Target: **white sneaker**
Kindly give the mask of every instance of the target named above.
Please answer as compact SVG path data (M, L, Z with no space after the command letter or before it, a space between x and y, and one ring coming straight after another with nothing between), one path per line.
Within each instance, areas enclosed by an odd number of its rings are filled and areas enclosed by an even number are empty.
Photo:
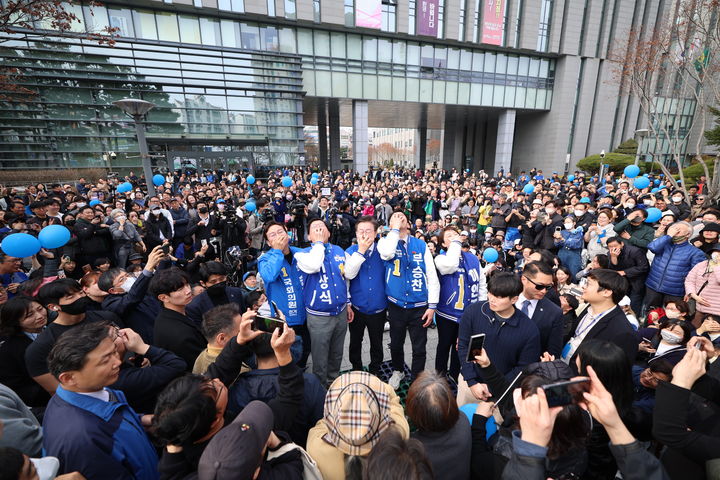
M389 380L388 379L388 384L396 391L399 387L401 382L404 378L404 373L400 371L393 371L393 373Z
M384 329L383 327L384 332L388 332L390 330L390 326L389 322L386 321L384 324Z

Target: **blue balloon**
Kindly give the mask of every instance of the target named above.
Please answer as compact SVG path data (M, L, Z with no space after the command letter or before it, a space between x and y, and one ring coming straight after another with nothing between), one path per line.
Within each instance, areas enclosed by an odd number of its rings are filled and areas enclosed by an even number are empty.
M483 258L486 262L491 263L493 263L497 261L499 257L499 255L496 249L492 248L486 248L483 253Z
M584 197L580 199L579 203L590 204L591 202L589 197Z
M639 177L634 179L633 186L638 189L644 189L648 187L650 183L650 180L646 177Z
M648 216L645 220L645 223L654 223L658 221L662 216L662 212L658 208L652 207L647 209Z
M0 248L7 255L13 257L22 258L29 257L36 254L40 250L41 246L40 241L35 237L26 233L15 233L7 236L3 239Z
M653 188L651 191L651 193L656 193L661 189L657 188Z
M157 175L154 175L152 180L154 185L156 186L160 186L164 184L165 183L165 179L163 175L159 174L155 174Z
M131 183L129 182L125 182L118 185L117 189L116 189L118 193L125 193L131 191L133 187Z
M311 178L310 182L312 185L316 185L318 182L319 181L317 177L312 177L314 178Z
M43 228L38 235L38 239L42 247L48 249L60 248L66 244L71 239L71 233L65 226L59 225L50 225Z
M523 192L527 194L530 194L534 192L534 185L533 185L529 183L523 187Z
M312 175L312 177L317 178L319 177L319 173L317 172L313 172Z
M289 176L286 176L282 178L282 186L288 188L292 186L293 185L293 181L292 180Z
M252 185L257 181L253 175L248 175L246 179L247 184Z
M575 180L575 176L573 175L569 175L567 179L569 180L567 181L573 182Z
M458 408L462 413L466 415L472 425L473 417L477 407L477 403L469 403ZM497 429L497 425L493 416L490 416L486 422L486 439L490 439L490 437L496 433Z
M633 178L637 177L640 172L640 168L636 165L629 165L624 169L624 173L627 178Z
M659 185L660 184L660 180L659 179L655 179L654 182L655 185Z
M245 209L249 212L251 212L255 211L257 207L256 206L255 202L248 201L245 205Z
M101 203L100 200L96 199L94 199L89 202L89 206L93 207L100 204Z

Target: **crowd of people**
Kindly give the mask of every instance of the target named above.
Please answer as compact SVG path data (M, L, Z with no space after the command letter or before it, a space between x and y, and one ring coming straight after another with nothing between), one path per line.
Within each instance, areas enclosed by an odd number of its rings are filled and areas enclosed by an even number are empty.
M173 171L151 196L144 178L131 173L125 178L1 188L0 235L37 234L45 227L63 224L71 233L69 242L22 259L0 251L0 479L432 479L720 479L720 374L715 363L720 347L720 210L706 194L705 177L685 189L661 175L648 174L644 189L618 171L598 175L544 175L540 169L492 176L482 171L371 169L367 173L297 169L271 171L267 179L255 179L246 172ZM406 366L405 343L409 334L412 360ZM437 343L428 344L428 328L437 329ZM435 349L435 365L427 365L427 348ZM383 345L389 335L389 359Z

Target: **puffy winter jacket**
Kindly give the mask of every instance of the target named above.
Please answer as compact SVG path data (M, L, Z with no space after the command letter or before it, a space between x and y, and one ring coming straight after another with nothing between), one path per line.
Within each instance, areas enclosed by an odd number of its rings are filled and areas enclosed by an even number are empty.
M685 279L685 291L689 294L697 294L709 302L710 306L703 305L698 302L696 306L697 311L703 313L710 313L716 315L720 315L720 266L713 266L712 271L708 271L709 260L705 260L694 267ZM702 292L698 292L702 287Z
M707 258L703 252L686 241L680 244L673 244L670 236L664 235L651 242L648 246L649 250L655 254L646 283L646 286L658 292L668 295L683 297L685 292L684 287L685 278L693 267Z

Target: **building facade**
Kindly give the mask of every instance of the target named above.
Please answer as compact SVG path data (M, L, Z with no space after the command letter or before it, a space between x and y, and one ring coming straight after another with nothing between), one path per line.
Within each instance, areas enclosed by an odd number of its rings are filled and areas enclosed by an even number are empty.
M341 127L353 127L351 160L357 170L367 169L370 128L415 129L416 166L425 167L429 129L442 130L442 167L514 171L540 166L547 171L569 171L580 158L614 147L647 125L636 100L620 94L610 54L632 30L646 36L666 20L671 0L266 0L108 0L101 8L77 3L70 7L78 15L77 36L51 36L29 39L11 38L0 44L4 63L23 69L22 82L39 94L27 101L0 103L0 165L3 169L58 168L93 166L127 168L141 163L132 123L110 102L125 97L141 98L157 104L146 120L148 142L156 167L224 168L302 164L304 160L304 125L317 125L321 167L341 167ZM117 29L118 40L112 47L87 38L84 32L97 32L108 26Z

